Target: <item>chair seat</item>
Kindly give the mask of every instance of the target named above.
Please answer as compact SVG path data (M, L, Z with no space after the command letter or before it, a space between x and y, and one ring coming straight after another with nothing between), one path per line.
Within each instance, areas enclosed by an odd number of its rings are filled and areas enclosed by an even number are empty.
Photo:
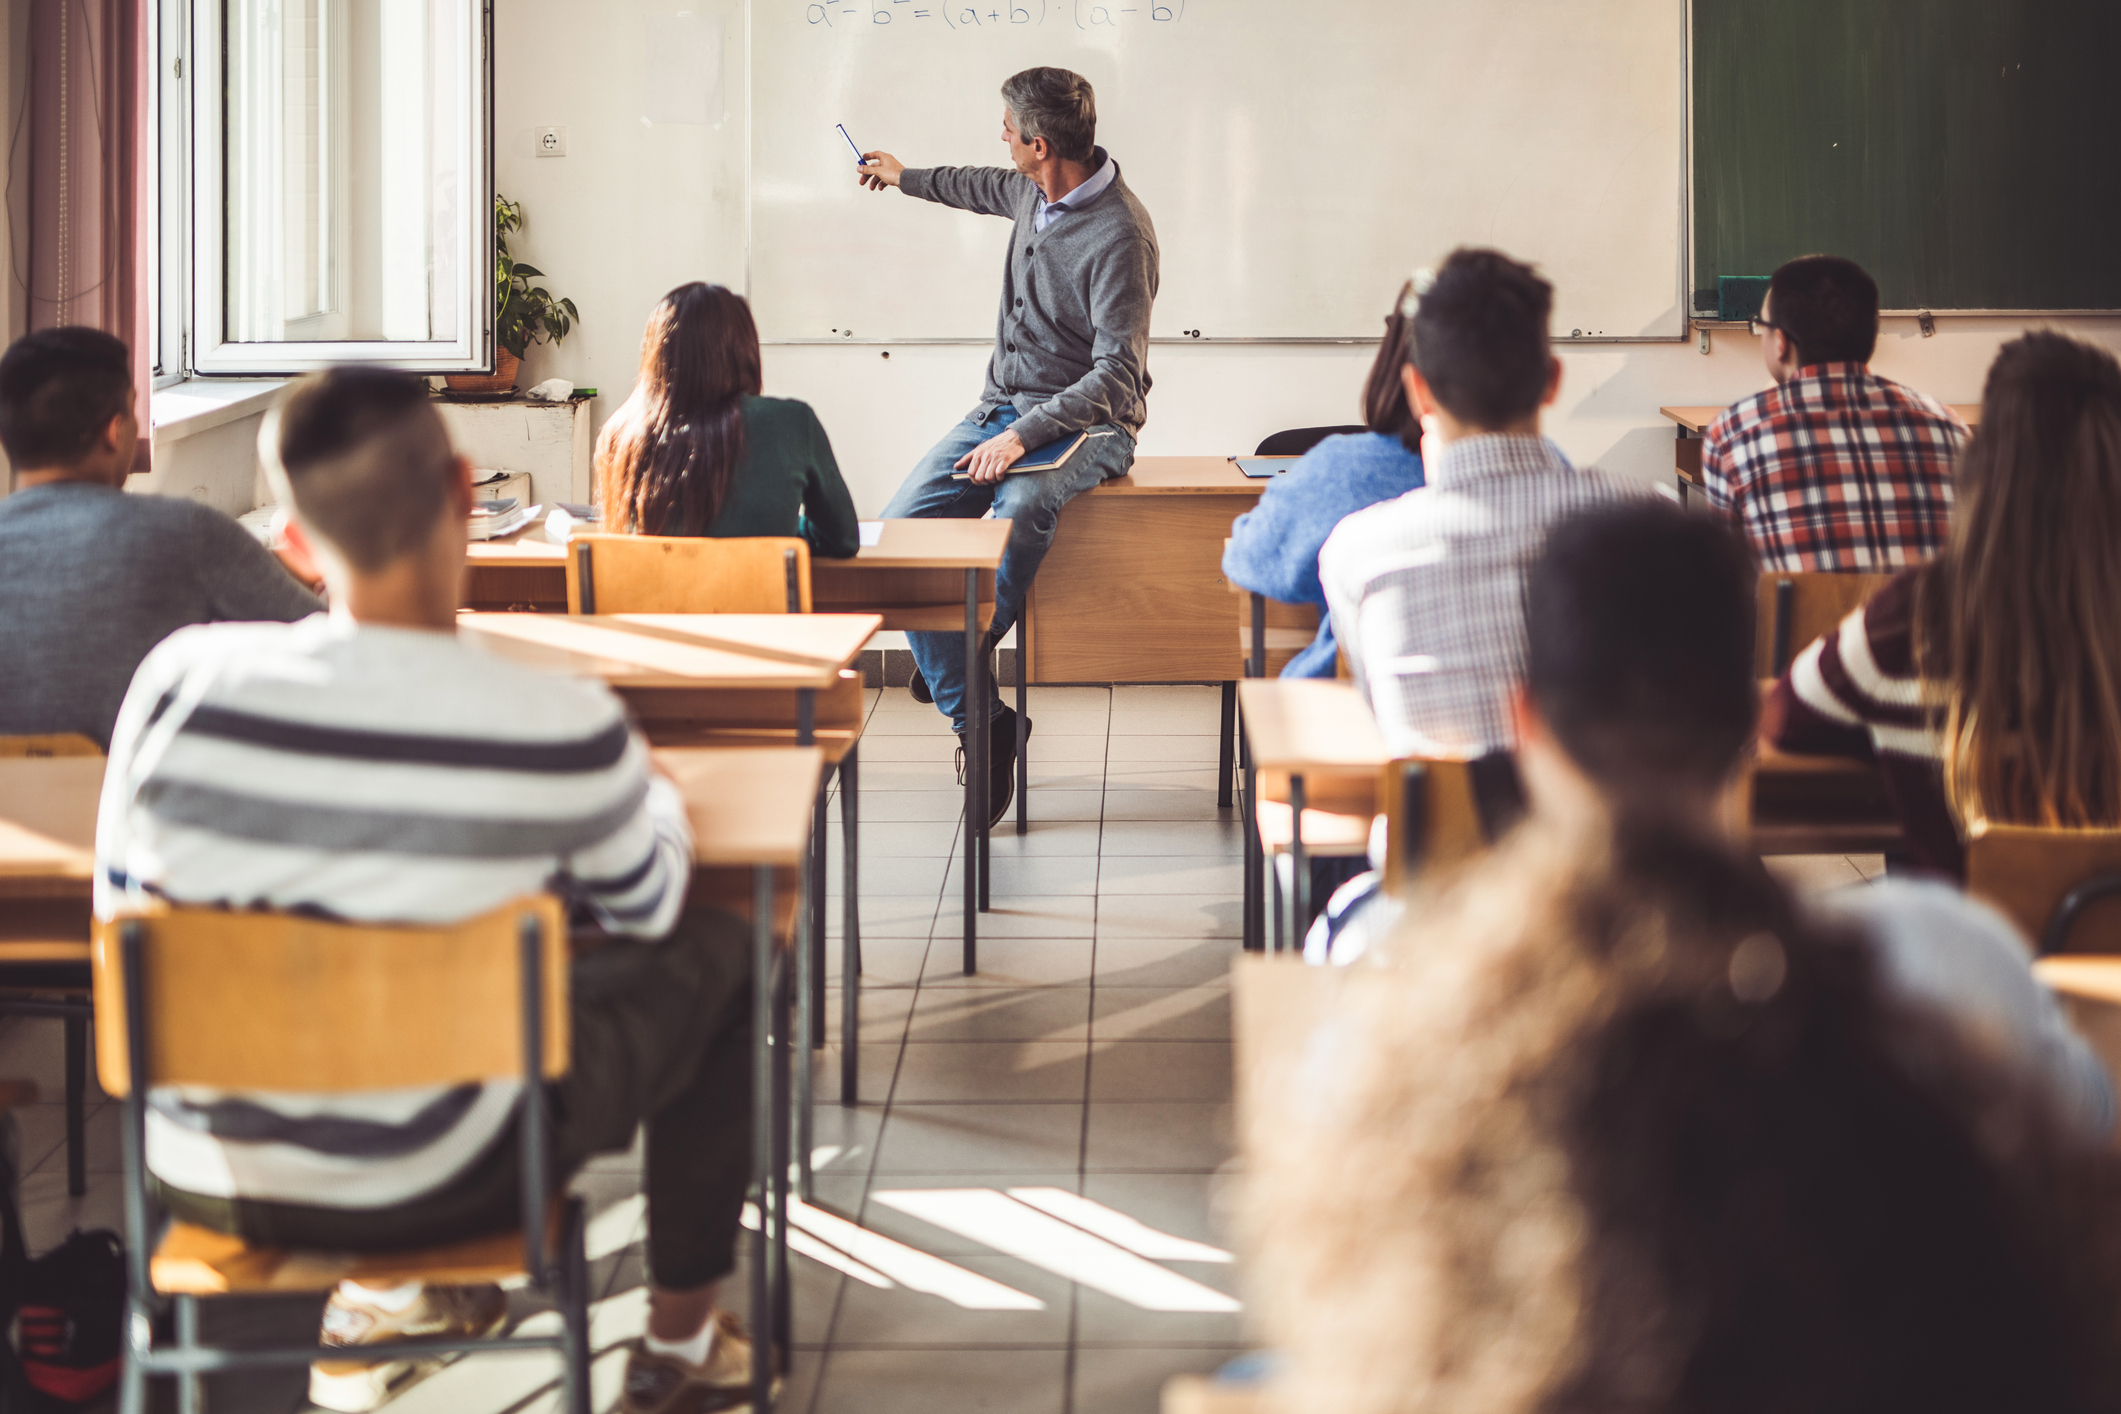
M523 1240L519 1231L501 1232L439 1247L401 1252L353 1253L250 1245L240 1238L188 1223L173 1222L151 1261L151 1276L157 1291L181 1296L328 1290L347 1278L369 1285L396 1285L411 1281L456 1285L495 1283L523 1275ZM559 1251L561 1201L553 1203L549 1251Z
M1303 835L1306 854L1314 857L1352 857L1366 854L1374 813L1345 814L1307 808L1303 814ZM1291 809L1286 803L1262 799L1257 806L1257 819L1262 848L1270 854L1289 850L1293 842Z

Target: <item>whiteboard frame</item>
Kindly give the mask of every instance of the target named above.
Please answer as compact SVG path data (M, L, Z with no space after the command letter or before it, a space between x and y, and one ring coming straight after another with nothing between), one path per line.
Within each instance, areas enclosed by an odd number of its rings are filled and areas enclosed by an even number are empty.
M1692 304L1693 230L1691 219L1694 137L1692 0L1678 0L1682 32L1682 109L1679 196L1678 262L1674 277L1679 314L1677 330L1669 335L1564 336L1550 332L1550 343L1563 346L1685 344L1694 337ZM755 0L745 0L744 231L744 292L747 303L754 301L754 70ZM1318 336L1164 336L1150 336L1149 344L1168 346L1363 346L1381 344L1381 337ZM911 347L920 346L993 347L993 336L933 337L896 339L864 336L835 339L827 337L761 337L762 347Z

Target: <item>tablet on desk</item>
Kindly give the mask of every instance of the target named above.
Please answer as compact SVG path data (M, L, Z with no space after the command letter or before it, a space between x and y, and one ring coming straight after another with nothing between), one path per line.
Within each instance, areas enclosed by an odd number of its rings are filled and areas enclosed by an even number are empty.
M1246 477L1258 479L1267 479L1286 471L1298 461L1300 457L1231 457L1230 459Z

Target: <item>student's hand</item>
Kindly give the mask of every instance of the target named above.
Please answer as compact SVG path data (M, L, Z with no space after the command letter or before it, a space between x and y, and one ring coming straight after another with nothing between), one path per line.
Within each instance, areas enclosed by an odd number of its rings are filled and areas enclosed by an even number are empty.
M954 468L969 471L969 480L975 484L990 485L1000 483L1010 466L1025 456L1026 448L1013 429L1008 429L985 442L957 461Z
M890 154L879 151L864 154L862 163L858 170L858 182L863 186L875 191L880 191L887 187L898 187L905 168L903 163Z
M324 579L299 528L294 525L283 506L273 517L269 548L287 570L314 593L323 593Z

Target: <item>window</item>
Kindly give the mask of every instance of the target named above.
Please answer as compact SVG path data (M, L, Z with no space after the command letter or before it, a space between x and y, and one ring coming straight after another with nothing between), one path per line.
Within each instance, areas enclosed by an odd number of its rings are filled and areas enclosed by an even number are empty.
M482 0L161 0L166 38L177 25L192 71L181 75L175 55L160 64L165 122L173 111L190 119L182 140L161 144L162 181L189 195L189 223L163 201L163 279L172 281L171 228L189 235L174 267L189 297L157 306L181 320L192 372L214 375L293 373L337 362L374 361L430 373L491 368L493 340L489 19Z

